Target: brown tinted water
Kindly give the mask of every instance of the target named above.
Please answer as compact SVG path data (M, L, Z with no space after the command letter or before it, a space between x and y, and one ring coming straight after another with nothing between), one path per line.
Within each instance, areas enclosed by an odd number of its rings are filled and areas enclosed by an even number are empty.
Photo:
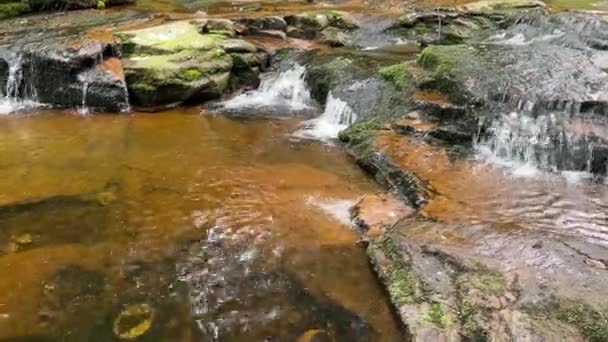
M525 229L546 231L565 235L582 236L587 241L608 247L608 185L604 181L576 180L557 174L541 174L534 176L515 176L492 164L479 161L452 157L442 146L435 146L412 138L387 131L378 133L377 143L381 150L403 169L412 172L429 186L433 195L428 202L421 210L422 214L441 222L472 225L479 224L489 224L500 230L508 229L518 230Z
M326 329L342 340L398 341L398 329L382 292L370 270L364 251L355 244L358 236L330 212L344 213L344 208L363 194L377 189L340 149L318 143L290 141L288 134L297 128L297 120L271 121L239 121L220 116L202 114L195 108L148 114L80 116L62 111L0 117L0 296L0 340L29 337L33 341L109 341L146 331L138 340L159 341L260 341L265 339L291 341L311 329ZM131 319L115 320L128 305L138 305L140 316Z

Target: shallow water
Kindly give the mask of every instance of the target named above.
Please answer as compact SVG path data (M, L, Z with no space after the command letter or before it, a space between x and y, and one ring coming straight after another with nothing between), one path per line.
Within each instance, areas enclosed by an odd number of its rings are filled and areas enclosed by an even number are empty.
M298 119L275 121L240 121L200 112L194 108L151 114L81 116L65 112L46 112L0 116L0 271L0 340L20 337L70 341L116 340L115 320L127 305L148 304L154 313L150 330L139 339L153 341L262 340L266 339L292 341L310 329L326 329L342 340L398 341L398 329L383 294L371 272L363 249L355 245L358 237L344 222L346 207L364 193L378 190L339 148L312 142L295 142L288 136L299 127Z
M548 173L533 167L525 168L521 165L504 165L485 159L470 159L454 158L443 148L388 132L379 134L377 141L382 150L389 154L394 161L404 169L411 171L423 180L428 182L431 198L422 209L422 214L441 222L464 224L490 224L501 230L540 230L565 235L582 237L589 242L608 247L608 184L603 180L592 181L581 172Z

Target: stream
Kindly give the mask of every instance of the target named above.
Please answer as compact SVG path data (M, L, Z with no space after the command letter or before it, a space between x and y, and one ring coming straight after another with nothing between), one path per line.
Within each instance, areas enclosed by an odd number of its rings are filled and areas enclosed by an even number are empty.
M294 19L284 13L331 6L326 4L145 0L121 10L107 10L96 20L113 24L105 34L91 30L102 23L75 14L49 15L48 47L38 32L48 21L35 22L23 32L0 21L0 65L4 71L0 92L0 342L77 341L343 341L476 340L470 336L524 336L535 341L536 322L530 311L557 298L582 298L584 304L608 305L603 294L608 264L608 126L605 87L608 35L592 36L608 22L582 14L540 12L536 2L529 13L503 21L488 14L422 11L399 21L391 2L376 4L374 15L361 15L371 4L357 0L332 5L352 13L356 26L347 28L351 16L329 11ZM324 32L300 32L301 37L292 37L297 22L325 22ZM568 336L588 336L584 328L566 319ZM572 71L549 66L547 56L571 63ZM427 6L459 5L468 1L421 1ZM85 43L61 40L82 28ZM255 12L257 16L217 19L236 11ZM563 317L539 329L541 335L564 321ZM456 42L441 42L442 36L467 36ZM372 202L367 218L360 203ZM553 84L538 75L552 72ZM547 3L561 10L562 0ZM605 8L604 1L596 1L592 8Z
M320 143L293 141L289 134L297 129L300 119L277 121L240 121L191 109L178 109L153 115L134 113L122 116L82 116L69 112L51 111L0 117L1 185L0 203L25 203L0 212L0 265L0 338L46 336L70 340L107 340L120 309L128 305L148 304L154 308L157 329L149 340L191 341L194 333L221 340L241 340L245 335L260 341L269 336L291 341L311 329L334 329L347 340L396 341L399 331L379 286L368 266L364 250L355 245L358 237L349 227L348 208L364 193L377 190L376 185L354 166L340 148Z

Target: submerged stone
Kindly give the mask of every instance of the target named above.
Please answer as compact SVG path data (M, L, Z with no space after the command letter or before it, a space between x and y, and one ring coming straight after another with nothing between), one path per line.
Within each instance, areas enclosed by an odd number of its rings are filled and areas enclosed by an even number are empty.
M146 333L151 327L154 321L155 311L150 305L143 303L145 304L136 304L128 306L118 315L113 324L113 331L116 337L127 340L135 339Z

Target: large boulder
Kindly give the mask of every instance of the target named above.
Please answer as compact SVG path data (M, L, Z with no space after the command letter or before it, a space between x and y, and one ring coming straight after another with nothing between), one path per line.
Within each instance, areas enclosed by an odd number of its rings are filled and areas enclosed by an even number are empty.
M151 107L189 101L203 101L221 96L224 91L256 82L259 72L268 64L268 55L256 46L244 40L229 38L230 34L219 34L229 32L232 22L216 20L179 21L148 28L131 31L121 32L116 35L121 39L121 47L124 54L123 62L129 91L134 104L147 107Z
M73 41L63 40L39 43L30 43L6 52L0 71L0 80L5 90L8 86L8 68L12 69L11 94L5 94L16 98L32 100L41 103L64 107L76 107L85 106L100 110L119 111L128 108L128 96L121 66L117 58L118 53L112 40L92 38Z

